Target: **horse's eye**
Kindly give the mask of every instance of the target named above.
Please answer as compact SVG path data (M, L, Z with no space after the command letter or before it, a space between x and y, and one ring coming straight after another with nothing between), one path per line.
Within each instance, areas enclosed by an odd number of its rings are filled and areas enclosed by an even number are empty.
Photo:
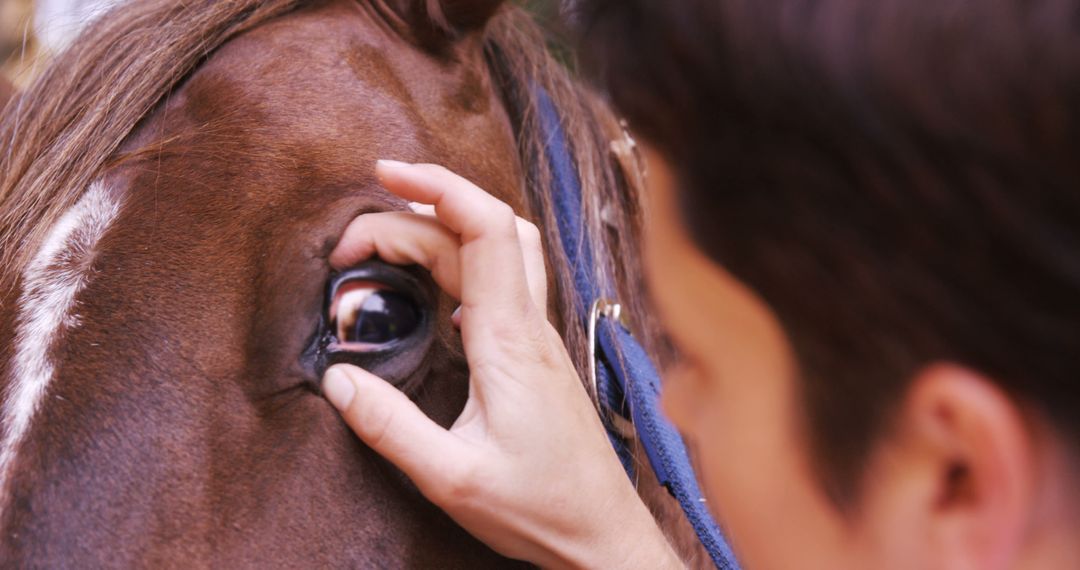
M397 292L380 283L364 280L355 280L342 283L336 290L329 309L329 319L336 342L333 349L360 352L369 352L382 349L387 345L406 337L417 329L421 320L421 312L414 301L407 296Z

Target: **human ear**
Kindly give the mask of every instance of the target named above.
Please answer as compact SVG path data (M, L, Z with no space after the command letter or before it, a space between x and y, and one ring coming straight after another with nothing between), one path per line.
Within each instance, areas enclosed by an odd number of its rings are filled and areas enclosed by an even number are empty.
M920 567L959 570L989 570L1009 568L1018 557L1035 504L1036 469L1031 433L1018 403L988 378L966 368L938 363L919 372L910 385L888 433L871 463L864 496L867 506L866 515L874 519L879 541L888 551L898 553Z

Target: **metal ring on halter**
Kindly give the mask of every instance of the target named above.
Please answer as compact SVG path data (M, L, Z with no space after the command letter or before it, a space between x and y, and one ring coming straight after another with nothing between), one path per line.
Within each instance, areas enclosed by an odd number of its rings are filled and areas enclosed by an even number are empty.
M601 416L604 417L604 409L600 401L600 396L598 384L597 363L598 342L597 333L597 326L601 316L620 321L622 320L622 309L621 304L607 299L597 299L591 305L587 329L587 339L589 350L589 378L593 402Z

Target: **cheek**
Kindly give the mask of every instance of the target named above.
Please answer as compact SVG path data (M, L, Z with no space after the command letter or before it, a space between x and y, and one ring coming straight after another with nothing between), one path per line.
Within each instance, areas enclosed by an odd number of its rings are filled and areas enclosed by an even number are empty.
M771 535L771 530L782 529L783 520L773 520L773 513L785 513L786 492L795 486L794 479L798 471L790 461L798 452L788 435L784 399L774 379L746 377L730 379L728 386L716 375L691 367L682 367L665 375L664 400L665 411L694 447L699 467L699 477L713 510L750 553L758 551L753 545L757 537Z
M738 378L723 386L719 380L699 371L683 369L669 376L664 393L665 410L693 444L701 467L700 477L715 510L737 530L742 527L756 534L759 527L768 527L768 513L782 511L779 507L785 500L785 490L793 488L793 479L798 473L791 461L799 452L790 436L783 398L774 382L761 378Z
M687 366L680 366L665 373L662 397L662 406L664 414L670 419L681 432L687 436L701 432L703 427L698 425L703 407L703 388L695 371Z
M736 385L715 389L694 389L695 382L674 381L665 402L693 443L700 469L699 475L712 509L723 523L745 567L760 569L789 569L844 568L841 544L842 526L820 496L805 462L787 406L784 385L774 379L743 377Z
M699 252L682 230L674 198L673 180L664 161L646 149L650 167L650 203L646 250L646 275L662 320L689 365L665 375L664 409L693 445L701 482L712 510L718 515L745 567L759 570L871 568L875 565L851 564L844 523L823 497L810 470L801 427L792 352L776 316L756 294Z
M765 305L740 294L725 281L714 280L708 290L695 291L669 279L670 288L681 293L666 298L667 314L683 317L667 320L686 359L686 365L665 374L664 399L665 410L694 447L701 481L711 507L726 528L741 559L749 569L789 569L843 568L843 526L838 515L824 500L809 465L809 457L805 448L790 350L777 324Z

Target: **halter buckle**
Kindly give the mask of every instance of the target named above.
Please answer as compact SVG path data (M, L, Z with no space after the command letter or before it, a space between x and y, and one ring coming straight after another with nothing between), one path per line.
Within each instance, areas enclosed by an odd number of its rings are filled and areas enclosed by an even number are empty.
M598 383L597 362L598 344L597 327L601 317L613 319L625 325L626 321L623 314L621 304L612 300L600 298L594 301L591 305L587 329L587 340L589 348L589 378L593 402L598 412L604 418L604 411L600 398Z

